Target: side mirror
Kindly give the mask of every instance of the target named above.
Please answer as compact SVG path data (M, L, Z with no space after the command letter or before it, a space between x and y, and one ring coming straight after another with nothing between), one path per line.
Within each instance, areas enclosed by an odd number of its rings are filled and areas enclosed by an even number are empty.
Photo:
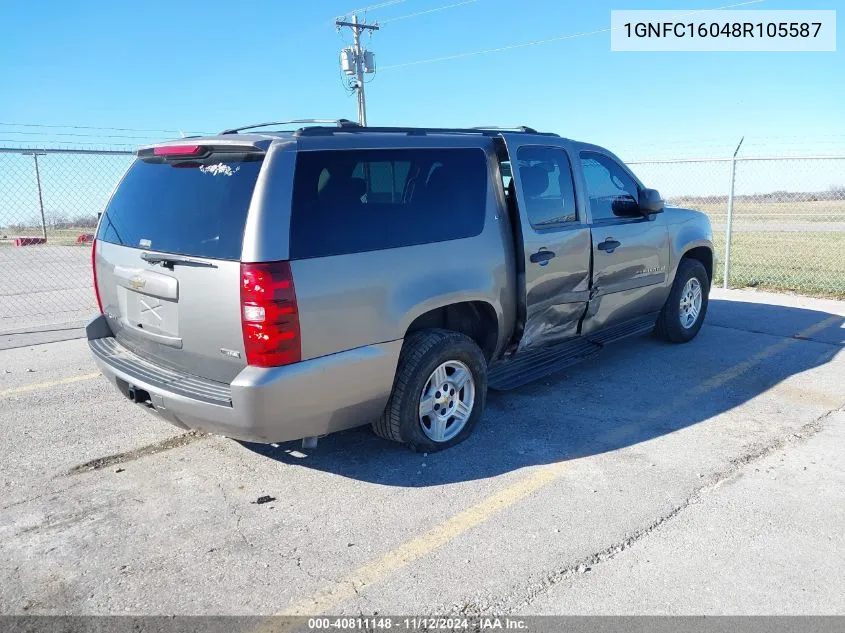
M663 212L664 206L664 202L657 190L646 188L640 191L638 204L640 211L643 215L649 215Z
M610 203L613 214L619 217L640 217L643 215L638 202L629 194L621 196L617 196L611 199Z

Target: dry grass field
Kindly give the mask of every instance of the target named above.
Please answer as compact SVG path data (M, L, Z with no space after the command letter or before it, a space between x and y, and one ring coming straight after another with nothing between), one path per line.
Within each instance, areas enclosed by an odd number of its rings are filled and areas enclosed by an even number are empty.
M845 299L845 231L833 232L733 232L731 243L731 273L730 286L735 287L757 287L778 290L786 290L813 296L827 296ZM725 232L714 232L714 241L719 262L717 266L716 283L722 284Z
M734 201L734 219L741 222L756 223L790 223L845 222L845 200L809 200L793 202L766 202L740 198ZM699 199L676 198L670 201L675 206L693 208L708 214L714 224L723 224L727 218L727 202L709 202Z

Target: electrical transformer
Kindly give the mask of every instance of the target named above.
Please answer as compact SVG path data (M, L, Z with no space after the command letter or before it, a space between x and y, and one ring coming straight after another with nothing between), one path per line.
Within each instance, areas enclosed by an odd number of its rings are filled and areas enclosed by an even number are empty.
M343 72L347 75L356 75L355 53L354 49L350 48L341 49L340 55L341 67Z

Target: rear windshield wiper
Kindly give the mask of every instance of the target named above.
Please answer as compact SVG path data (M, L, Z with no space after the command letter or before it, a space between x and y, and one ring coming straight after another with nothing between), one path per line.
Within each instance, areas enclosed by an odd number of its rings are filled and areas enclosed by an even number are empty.
M180 255L172 254L155 254L143 252L140 257L149 264L161 264L163 267L172 269L175 265L181 265L218 268L215 264Z

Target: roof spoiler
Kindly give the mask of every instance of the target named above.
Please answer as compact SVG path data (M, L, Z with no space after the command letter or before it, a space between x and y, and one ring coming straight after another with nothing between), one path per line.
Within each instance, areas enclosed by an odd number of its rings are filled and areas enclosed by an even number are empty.
M198 158L212 153L265 153L270 143L269 139L260 139L254 142L246 141L242 138L225 139L215 138L185 138L141 147L136 150L136 155L140 158L178 158L191 157Z

